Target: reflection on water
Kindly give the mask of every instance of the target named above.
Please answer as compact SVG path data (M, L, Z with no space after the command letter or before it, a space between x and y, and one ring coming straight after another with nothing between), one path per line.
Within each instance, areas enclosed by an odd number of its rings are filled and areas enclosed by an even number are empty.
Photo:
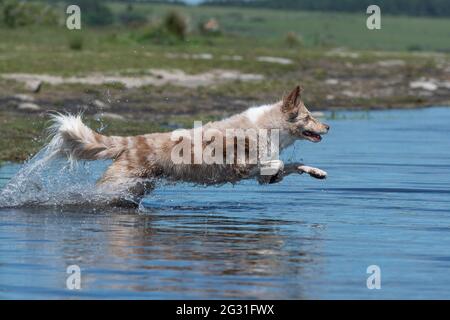
M310 249L320 237L320 228L278 218L262 217L245 217L245 212L239 209L239 214L203 213L185 208L177 212L125 213L118 211L106 213L82 212L76 209L48 209L11 209L2 213L2 232L14 228L14 234L2 238L1 250L3 259L0 280L4 297L31 297L35 294L46 297L70 296L71 292L64 290L66 265L77 264L82 268L82 291L76 296L91 297L116 297L195 298L218 297L277 298L302 296L301 280L304 267L316 259ZM280 231L280 226L296 229L284 234ZM35 273L40 275L36 280Z
M73 206L0 209L0 298L155 298L159 299L240 298L450 298L450 276L447 271L450 264L450 200L449 196L450 158L450 109L434 108L411 111L386 111L365 113L349 112L331 121L332 131L321 144L300 143L283 155L287 159L304 160L307 164L316 165L328 171L330 176L327 181L318 181L305 176L291 176L278 185L260 186L250 181L238 185L206 188L187 185L164 186L144 200L144 209L140 212L117 209L92 208ZM79 264L82 274L82 291L66 290L66 266ZM366 289L367 267L373 264L379 265L382 273L382 290ZM10 165L0 168L0 185L4 185L19 167Z

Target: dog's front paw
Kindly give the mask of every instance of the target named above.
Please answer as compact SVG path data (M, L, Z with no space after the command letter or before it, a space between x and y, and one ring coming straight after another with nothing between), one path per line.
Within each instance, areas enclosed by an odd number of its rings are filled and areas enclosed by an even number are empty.
M327 175L328 174L324 171L320 169L316 169L316 168L308 174L311 174L309 175L317 179L326 179Z
M317 179L326 179L327 175L328 174L324 171L320 169L312 167L306 166L300 166L299 165L298 170L300 174L304 173L308 173L311 177L313 177Z

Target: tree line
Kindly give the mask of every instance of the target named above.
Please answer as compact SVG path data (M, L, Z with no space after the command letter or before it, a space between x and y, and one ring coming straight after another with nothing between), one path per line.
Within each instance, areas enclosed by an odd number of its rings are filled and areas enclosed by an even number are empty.
M231 6L256 7L278 9L290 9L301 10L324 11L351 12L365 12L368 6L373 4L378 5L383 13L395 15L428 16L436 17L443 16L450 16L450 0L206 0L202 5Z

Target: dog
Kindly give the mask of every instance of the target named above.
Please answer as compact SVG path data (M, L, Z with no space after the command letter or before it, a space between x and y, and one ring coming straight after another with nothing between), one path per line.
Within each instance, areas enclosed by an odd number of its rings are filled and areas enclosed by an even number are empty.
M197 128L184 131L184 136L174 135L175 132L156 133L127 137L101 135L87 127L82 121L81 116L56 114L53 119L50 147L58 154L65 156L71 161L112 159L112 163L97 184L98 189L114 196L116 200L126 198L136 204L148 192L154 189L156 181L160 179L177 182L188 182L207 185L230 183L236 183L244 179L256 178L262 184L278 183L286 176L293 173L306 174L318 179L324 179L328 175L325 171L299 163L284 164L280 159L263 157L259 154L266 152L269 147L255 147L258 155L250 160L251 145L265 133L278 132L278 146L280 151L291 145L297 140L308 140L315 143L322 141L322 135L328 133L330 127L314 118L301 100L302 88L298 86L277 103L252 108L224 120L208 123L200 128L200 145L195 146L194 136ZM225 139L229 128L236 128L242 130L253 130L257 134L243 139L244 158L221 162L207 163L195 155L191 147L202 152L210 148L214 140L217 147L212 153L217 159L227 159L237 154L238 138ZM177 152L186 162L174 161L174 152L182 143L189 148ZM208 140L205 133L210 129L220 136Z

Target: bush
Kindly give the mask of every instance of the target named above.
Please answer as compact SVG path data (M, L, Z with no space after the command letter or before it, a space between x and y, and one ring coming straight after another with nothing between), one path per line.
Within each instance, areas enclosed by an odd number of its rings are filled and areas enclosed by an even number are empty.
M285 37L285 43L291 48L298 47L302 45L302 40L296 33L292 32L288 32Z
M174 35L178 38L184 40L187 34L188 28L188 26L187 19L181 14L177 11L173 10L168 13L164 19L164 26L166 30L170 33Z
M69 4L75 4L79 6L81 10L82 21L89 25L96 26L103 26L112 24L114 21L114 16L110 8L104 4L101 0L72 0Z
M69 40L69 48L72 50L76 50L78 51L83 49L84 40L81 34L78 34L80 33L76 31L72 31Z
M0 2L0 18L7 27L13 28L23 26L39 24L40 25L57 25L59 20L57 12L49 6L39 3L31 3L15 0L5 0Z
M186 39L188 27L187 19L182 15L176 11L170 11L165 17L162 22L157 22L145 27L145 31L140 33L136 37L138 42L145 42L150 41L154 43L161 44L175 44Z

